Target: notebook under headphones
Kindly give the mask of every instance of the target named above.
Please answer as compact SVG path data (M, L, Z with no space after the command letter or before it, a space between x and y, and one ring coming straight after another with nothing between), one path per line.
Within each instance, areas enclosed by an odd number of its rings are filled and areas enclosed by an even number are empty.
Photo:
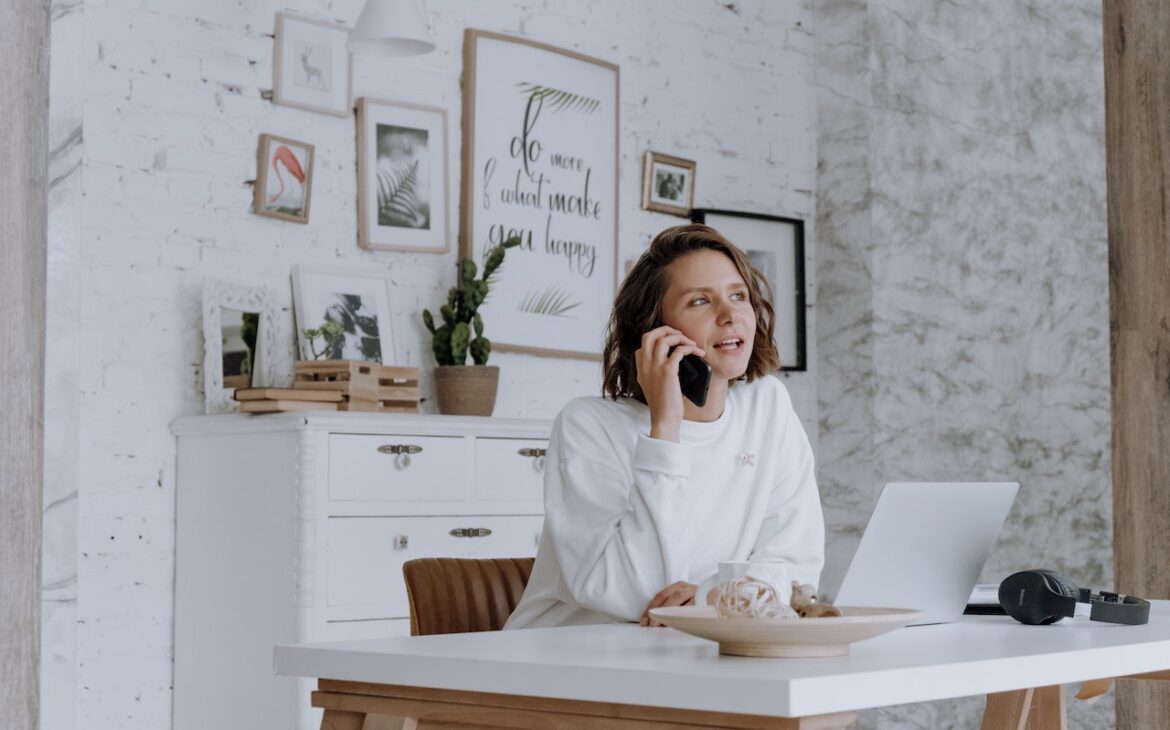
M961 616L1019 489L1017 482L939 482L921 483L895 482L884 486L869 522L839 589L835 593L826 591L836 605L911 608L925 612L915 625L954 621Z

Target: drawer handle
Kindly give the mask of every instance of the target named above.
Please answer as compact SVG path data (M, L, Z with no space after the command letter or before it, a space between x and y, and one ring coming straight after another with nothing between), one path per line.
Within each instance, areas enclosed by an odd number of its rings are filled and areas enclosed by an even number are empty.
M393 455L411 455L419 453L424 449L420 446L411 444L385 444L377 448L378 453Z
M396 456L395 462L396 468L403 469L408 468L411 463L411 455L419 453L423 450L421 446L410 444L386 444L376 448L379 453Z
M408 548L409 544L409 538L405 535L399 535L394 537L393 546L393 550L404 550Z
M464 537L471 538L488 536L492 534L492 530L487 528L456 528L449 531L449 534L454 537Z
M533 467L535 471L544 473L546 464L547 448L538 448L526 447L518 450L518 454L524 457L529 457L533 459Z

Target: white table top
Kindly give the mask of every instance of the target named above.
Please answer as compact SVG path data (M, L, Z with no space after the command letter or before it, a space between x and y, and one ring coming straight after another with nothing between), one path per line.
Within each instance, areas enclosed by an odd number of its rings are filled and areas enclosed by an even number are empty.
M1087 679L1170 669L1170 601L1153 601L1149 625L1119 626L1079 618L1048 626L1025 626L1003 616L967 616L957 623L904 628L854 645L850 657L811 659L742 658L718 655L717 644L666 628L651 629L629 624L586 626L279 646L275 647L275 672L282 675L773 716L795 717L1081 681Z

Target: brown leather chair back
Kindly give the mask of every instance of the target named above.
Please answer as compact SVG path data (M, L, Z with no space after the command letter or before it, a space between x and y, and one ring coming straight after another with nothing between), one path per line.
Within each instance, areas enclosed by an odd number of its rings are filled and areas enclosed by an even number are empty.
M408 561L402 565L409 603L412 635L423 635L496 630L500 630L519 601L531 574L535 558L464 559L460 558L423 558Z

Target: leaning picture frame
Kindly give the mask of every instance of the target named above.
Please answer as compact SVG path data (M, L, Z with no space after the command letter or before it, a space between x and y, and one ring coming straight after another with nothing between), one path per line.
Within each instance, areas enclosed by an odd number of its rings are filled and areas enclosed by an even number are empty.
M605 330L616 289L617 271L620 70L617 64L546 44L485 31L465 29L460 254L482 266L494 248L514 237L521 239L493 275L491 294L480 308L495 350L600 360Z
M238 405L232 396L236 387L266 387L278 384L283 364L291 372L290 364L282 362L284 349L280 348L276 325L275 291L271 287L246 285L211 279L204 281L202 292L202 319L204 350L203 375L205 410L208 414L238 411Z
M257 175L254 188L253 212L258 215L304 224L308 223L309 218L315 149L313 145L266 133L260 135L257 156Z
M395 343L392 323L388 280L384 273L365 269L297 264L292 270L293 299L299 358L303 360L358 360L391 365L395 363Z
M647 150L644 157L642 208L648 210L682 216L690 216L693 207L696 165L694 161Z
M449 250L447 113L441 108L362 97L357 104L357 148L359 243L362 248L443 253Z
M339 116L351 115L351 58L347 45L350 29L342 24L308 18L287 12L280 12L276 15L274 35L273 90L272 97L273 103Z
M804 223L801 219L745 212L710 209L693 209L692 220L712 227L745 252L771 285L775 312L775 338L781 361L780 371L807 371L807 358Z

